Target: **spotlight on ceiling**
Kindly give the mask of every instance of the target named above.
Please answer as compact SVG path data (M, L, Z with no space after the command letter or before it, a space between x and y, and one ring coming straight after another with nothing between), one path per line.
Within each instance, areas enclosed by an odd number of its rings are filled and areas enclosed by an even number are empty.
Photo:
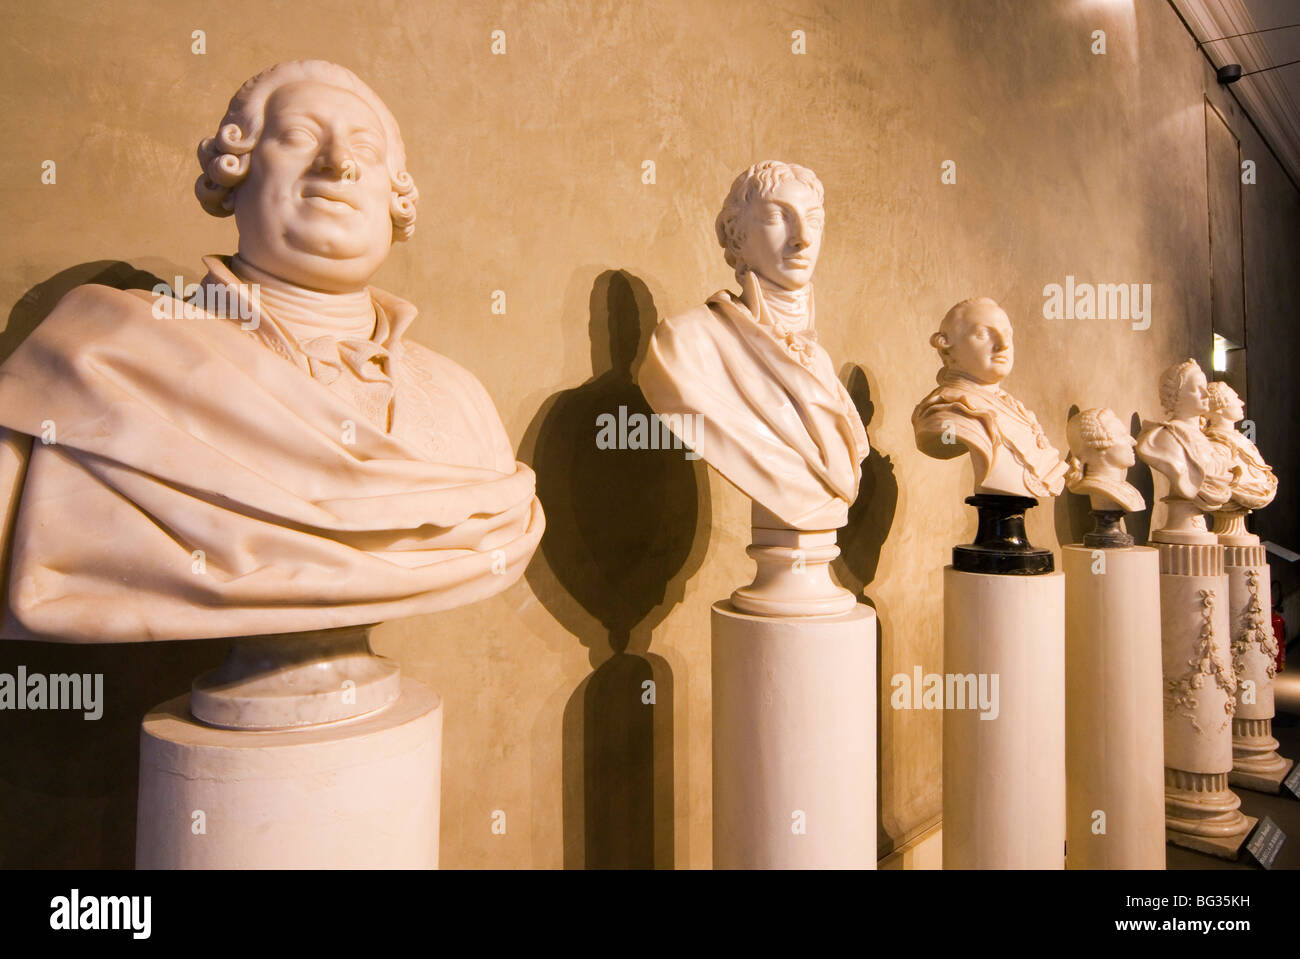
M1240 64L1230 63L1218 68L1216 72L1217 79L1220 84L1229 85L1239 80L1242 76L1242 68Z

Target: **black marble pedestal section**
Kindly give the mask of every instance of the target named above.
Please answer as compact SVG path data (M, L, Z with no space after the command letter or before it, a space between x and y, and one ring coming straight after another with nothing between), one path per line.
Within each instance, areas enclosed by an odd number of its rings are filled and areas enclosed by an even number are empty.
M1105 510L1095 509L1090 511L1095 521L1094 529L1083 536L1083 546L1091 548L1126 548L1134 545L1134 538L1123 529L1122 522L1125 510Z
M1034 497L999 494L977 494L966 498L965 502L977 508L978 526L975 543L953 547L953 568L966 572L1015 575L1039 575L1054 572L1054 557L1052 551L1035 547L1027 541L1024 523L1025 512L1038 504Z

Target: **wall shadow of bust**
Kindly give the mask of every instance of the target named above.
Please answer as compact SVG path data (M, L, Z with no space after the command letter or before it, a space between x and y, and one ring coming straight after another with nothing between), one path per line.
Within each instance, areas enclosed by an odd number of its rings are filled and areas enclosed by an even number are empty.
M526 576L539 601L587 648L594 671L573 693L564 712L564 827L566 868L672 868L674 851L672 675L666 660L648 652L653 630L683 597L685 582L701 565L711 528L707 479L703 461L686 459L686 450L662 448L667 431L660 428L657 449L647 448L657 422L633 376L658 318L646 284L623 271L605 271L595 279L590 298L591 379L548 398L530 425L518 457L533 467L548 526Z
M196 674L219 665L229 648L229 639L199 641L90 645L11 640L0 644L0 673L14 675L21 664L29 675L80 674L103 675L100 718L87 721L85 711L8 711L6 732L0 752L0 768L6 769L6 788L0 791L0 822L23 823L23 829L0 830L0 862L7 866L70 868L130 868L134 865L140 717L154 705L187 689ZM121 290L151 289L163 280L124 261L102 260L74 265L31 287L13 306L0 339L0 362L9 357L70 290L84 284L97 284ZM0 586L7 590L7 575Z
M101 260L82 263L63 270L30 288L12 307L7 324L0 334L0 362L8 358L54 308L64 295L76 287L85 284L97 284L120 290L150 290L164 281L151 273L137 268L125 261ZM175 275L185 272L178 268Z
M1073 545L1082 543L1083 536L1093 528L1089 496L1072 493L1068 488L1063 488L1060 495L1055 498L1053 513L1053 525L1059 546ZM1071 418L1081 411L1077 404L1070 404L1063 421L1068 423Z
M1152 516L1156 505L1154 492L1155 488L1153 473L1150 466L1138 457L1134 466L1130 468L1127 481L1140 492L1148 506L1145 510L1126 515L1125 520L1128 531L1138 545L1146 545L1149 540ZM1137 437L1141 432L1142 422L1139 413L1135 412L1130 417L1130 434Z
M868 458L863 462L857 498L849 508L847 522L839 531L837 542L842 554L831 563L837 579L876 612L876 675L880 683L887 614L878 601L863 592L876 578L881 551L891 529L897 508L899 488L894 466L890 456L882 452L873 440ZM848 362L839 371L868 435L876 407L871 398L869 381L863 367ZM878 776L876 821L878 850L892 851L893 839L886 831L884 777ZM883 752L883 720L878 718L876 752L878 765ZM881 705L889 703L888 695L877 695Z
M862 467L862 475L856 499L849 509L847 523L839 532L838 541L842 553L831 565L842 584L859 596L875 578L881 551L891 529L898 502L898 484L892 460L873 444L869 454ZM875 410L866 373L859 365L846 364L840 373L864 426L870 427ZM868 598L866 603L876 609L875 603Z

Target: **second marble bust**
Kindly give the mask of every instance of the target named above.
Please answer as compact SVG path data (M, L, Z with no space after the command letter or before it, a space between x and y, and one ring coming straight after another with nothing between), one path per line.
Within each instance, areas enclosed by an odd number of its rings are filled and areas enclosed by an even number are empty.
M1068 469L1048 440L1034 413L998 385L1012 371L1014 360L1012 329L1008 315L990 298L980 297L961 301L948 311L930 342L944 363L936 378L939 385L918 404L911 416L918 448L929 456L948 460L969 451L974 468L976 493L1038 497L1059 495Z
M736 178L716 222L716 235L741 286L740 295L722 290L701 306L659 323L638 379L647 401L673 430L689 421L686 439L696 452L746 495L795 530L831 530L842 526L858 491L862 461L870 452L865 430L850 397L838 379L830 355L816 342L812 279L824 227L823 186L811 169L769 160L751 167Z

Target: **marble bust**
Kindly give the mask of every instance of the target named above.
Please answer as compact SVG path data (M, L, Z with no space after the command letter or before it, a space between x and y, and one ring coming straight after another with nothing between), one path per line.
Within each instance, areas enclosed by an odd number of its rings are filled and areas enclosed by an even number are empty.
M1145 500L1137 489L1126 481L1127 471L1136 461L1134 450L1136 444L1127 427L1111 409L1085 409L1071 417L1067 424L1067 437L1070 453L1067 459L1068 472L1065 478L1066 486L1072 493L1089 496L1092 510L1134 512L1145 509Z
M1254 443L1237 429L1236 425L1245 415L1244 405L1235 390L1225 382L1217 381L1208 384L1208 416L1204 432L1216 445L1221 446L1230 460L1229 503L1223 507L1250 510L1262 508L1270 503L1276 494L1278 481L1272 469L1263 459Z
M1159 421L1144 421L1136 452L1149 466L1167 479L1170 492L1163 498L1168 510L1164 527L1153 534L1153 539L1165 533L1167 542L1213 542L1213 536L1208 534L1203 513L1215 511L1229 501L1231 491L1227 455L1203 432L1203 420L1209 413L1209 391L1206 376L1194 358L1167 368L1160 377L1159 392L1165 418Z
M499 592L518 579L539 541L544 524L531 470L517 462L495 406L477 379L455 362L403 337L417 311L408 301L368 284L394 244L413 235L418 197L396 121L379 97L352 72L323 60L283 62L248 80L234 96L215 134L200 144L196 196L208 214L234 217L239 243L234 256L208 258L197 306L182 319L158 319L158 293L83 286L69 293L0 369L0 484L6 506L3 543L8 575L5 636L91 643L279 635L350 627L458 606Z
M833 530L845 524L849 505L855 500L868 445L863 424L825 349L817 342L812 278L820 250L825 219L823 186L811 169L770 160L753 166L737 176L715 222L716 236L741 288L739 294L723 290L698 307L659 323L639 374L639 383L653 410L676 432L686 423L684 441L729 481L786 527L801 530Z
M1067 423L1067 436L1070 452L1067 458L1066 486L1074 495L1088 495L1095 524L1094 529L1084 534L1082 542L1085 547L1124 548L1134 546L1134 540L1124 527L1123 514L1145 510L1146 502L1140 492L1126 480L1127 472L1136 462L1134 450L1136 443L1123 421L1108 407L1078 411Z
M913 409L912 423L918 448L929 456L945 460L969 452L974 466L975 493L1031 497L1059 495L1067 469L1033 413L999 385L1014 369L1013 331L1007 314L991 298L981 297L961 301L948 311L929 343L937 350L943 364L936 378L939 385Z

